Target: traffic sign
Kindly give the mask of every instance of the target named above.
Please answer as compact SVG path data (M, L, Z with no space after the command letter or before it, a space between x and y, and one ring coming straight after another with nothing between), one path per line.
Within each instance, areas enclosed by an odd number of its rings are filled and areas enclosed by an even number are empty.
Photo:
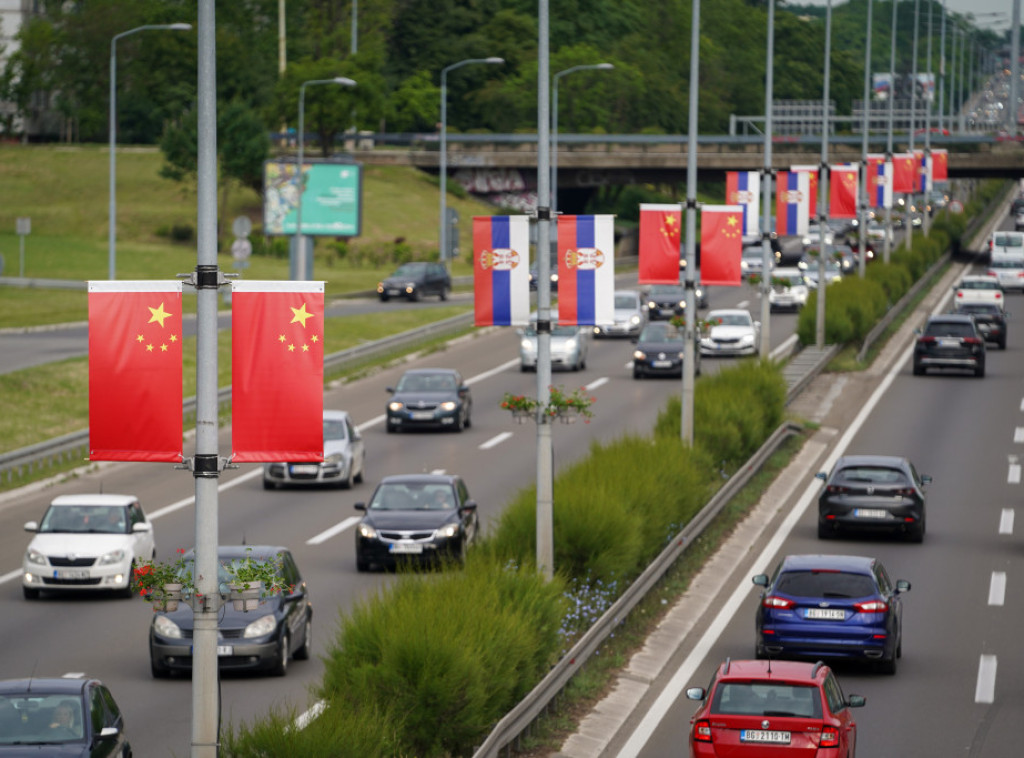
M239 238L245 238L251 233L252 227L251 219L247 216L238 216L233 220L232 229L234 235Z

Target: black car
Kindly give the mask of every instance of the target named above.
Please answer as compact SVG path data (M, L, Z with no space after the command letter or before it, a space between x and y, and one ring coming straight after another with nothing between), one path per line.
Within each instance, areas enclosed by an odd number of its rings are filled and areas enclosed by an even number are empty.
M289 550L280 546L256 545L239 545L218 547L219 579L222 595L227 595L231 564L250 558L255 561L276 563L278 574L285 588L280 592L262 597L255 610L237 610L230 601L223 602L219 610L217 647L218 663L221 671L265 671L277 676L285 676L290 659L305 660L310 658L312 649L312 607L307 587ZM149 635L151 670L153 678L165 678L173 672L192 672L194 613L188 602L182 602L176 610L154 612ZM194 552L185 553L186 564L194 577Z
M818 537L824 539L838 535L842 531L890 532L905 536L913 542L922 542L926 529L926 494L924 489L933 479L927 475L919 475L912 463L906 457L870 455L841 456L830 473L820 472L815 476L825 482L819 497Z
M993 303L977 302L960 303L954 310L955 313L964 314L972 316L979 332L985 341L996 343L1002 351L1006 349L1007 331L1007 313L999 306Z
M947 368L971 370L976 377L984 377L986 352L984 340L971 314L954 314L932 315L928 320L923 330L918 331L913 353L913 374L922 376L930 368Z
M459 432L471 425L472 396L460 373L452 369L427 369L406 370L396 387L387 387L386 391L392 395L386 407L386 431L390 433L411 428L450 429Z
M553 254L550 259L549 266L549 272L550 292L555 293L558 291L558 263L557 256ZM535 259L531 264L529 270L529 287L532 292L538 290L539 270L539 262Z
M667 284L657 284L651 286L646 294L646 300L649 320L667 320L685 313L685 289L683 285Z
M646 325L638 338L634 339L635 348L633 354L633 379L639 379L643 377L662 376L682 377L684 347L684 330L668 322L654 322ZM695 375L700 375L700 350L694 346Z
M442 301L446 300L451 290L451 281L450 276L444 264L435 262L419 262L403 263L394 273L378 284L377 292L381 301L387 301L393 297L402 297L415 302L424 296L437 295Z
M365 513L355 532L357 571L368 571L372 566L393 567L401 560L416 564L430 564L447 559L456 562L463 562L467 547L475 541L478 531L477 504L471 499L465 482L456 475L417 474L389 476L383 479L368 503L356 503L354 508Z
M131 756L132 752L121 711L109 690L100 680L87 677L34 677L0 681L0 756L47 756L51 758L98 758L102 756Z

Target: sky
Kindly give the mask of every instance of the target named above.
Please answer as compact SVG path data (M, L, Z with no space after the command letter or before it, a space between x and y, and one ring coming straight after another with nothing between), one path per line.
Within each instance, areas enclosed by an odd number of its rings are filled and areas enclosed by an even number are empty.
M974 14L977 18L977 25L986 29L1003 30L1010 28L1010 17L1013 11L1013 0L945 0L945 6L949 12L961 14ZM791 0L791 5L812 5L823 6L827 5L827 0ZM998 18L984 17L984 14L1000 12L1006 15ZM849 0L832 0L833 8L843 4ZM1022 1L1022 20L1024 20L1024 0ZM905 3L913 0L900 0Z

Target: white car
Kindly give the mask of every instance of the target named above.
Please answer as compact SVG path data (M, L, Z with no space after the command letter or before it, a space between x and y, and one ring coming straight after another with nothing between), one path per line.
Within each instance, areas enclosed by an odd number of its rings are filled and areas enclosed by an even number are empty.
M1024 256L1024 232L1014 231L995 231L991 236L989 242L989 252L993 259L997 256L1003 255Z
M754 320L746 309L720 309L708 312L705 321L705 335L700 342L700 351L702 355L756 355L760 348L760 322Z
M22 576L23 594L26 599L37 599L42 591L77 591L81 592L114 591L130 597L132 572L134 562L154 559L156 551L152 527L136 496L112 494L61 495L52 501L41 522L28 521L23 528L34 535L24 555Z
M996 304L1001 308L1005 308L1004 292L997 276L987 275L972 275L964 276L958 284L954 285L954 291L953 306L957 307L964 303L974 303L979 302Z
M989 276L995 276L998 280L1001 287L1004 291L1013 289L1024 292L1024 254L993 254L987 272Z
M589 338L592 327L568 326L559 325L554 320L551 327L550 344L551 369L562 368L577 371L585 368L589 347ZM536 371L538 358L538 338L536 321L532 321L529 327L518 330L520 337L520 356L521 372Z
M771 311L784 310L800 310L805 306L808 298L809 288L805 273L802 269L794 267L790 268L779 267L773 271L771 279L771 288L768 295Z
M647 312L640 292L636 290L614 290L614 308L613 323L595 326L593 330L595 337L626 336L630 337L639 335L647 320Z
M263 489L273 489L281 485L335 485L347 488L363 481L365 466L365 448L363 439L345 410L323 410L323 433L324 449L322 462L281 462L265 463L263 469Z

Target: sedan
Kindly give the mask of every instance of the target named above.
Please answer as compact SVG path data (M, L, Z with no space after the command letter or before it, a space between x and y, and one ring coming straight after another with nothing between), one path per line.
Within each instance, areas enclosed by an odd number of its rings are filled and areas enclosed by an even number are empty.
M825 482L819 496L818 537L825 538L836 536L840 531L851 530L894 533L904 535L914 542L922 542L926 531L925 488L932 480L931 476L919 475L913 464L906 457L870 455L852 455L842 457L836 462L830 473L820 472L815 477Z
M441 263L417 261L403 264L391 275L378 284L377 291L380 301L387 301L392 297L403 297L411 301L418 301L422 296L437 295L442 301L447 299L451 289L451 280L445 265Z
M285 676L290 659L305 660L310 658L312 650L312 607L307 587L289 550L283 547L262 545L239 545L218 547L218 579L222 596L227 594L232 575L229 569L231 565L248 559L275 563L284 588L281 592L261 598L256 610L238 610L229 602L222 602L218 614L217 660L221 671L266 671L276 676ZM149 635L151 673L154 678L165 678L173 672L190 673L192 669L194 614L189 603L182 603L176 610L154 612ZM193 551L185 554L186 567L191 575L195 575Z
M759 574L752 578L753 583L763 588L755 619L755 653L758 658L838 659L871 663L884 673L895 674L898 659L902 654L902 595L912 587L907 580L892 581L881 561L869 557L842 555L789 555L782 560L771 575Z
M99 680L79 675L0 680L0 756L47 756L59 758L96 758L100 756L131 756L132 749L125 731L124 717L110 690Z
M700 342L701 353L705 355L756 355L760 348L760 322L754 320L746 309L721 309L711 311L707 314L705 335Z
M362 436L355 428L348 413L340 410L324 410L323 417L324 460L320 462L287 462L265 463L263 469L263 489L271 489L285 485L335 485L350 489L354 483L363 481L365 466L365 448Z
M932 368L971 370L976 377L984 377L986 358L985 342L972 316L954 313L930 316L923 330L918 330L913 353L913 375L922 375ZM957 301L958 308L963 304Z
M152 525L135 496L108 494L61 495L52 501L40 523L33 521L26 522L23 529L35 535L24 553L22 575L23 596L27 599L37 599L42 592L58 591L79 592L114 591L130 598L132 592L131 585L132 567L135 562L154 559L156 551Z
M456 562L464 561L467 547L475 541L478 531L477 505L470 497L466 484L460 476L435 474L391 475L382 480L368 503L356 503L354 507L365 514L355 530L357 571L368 571L372 566L393 567L400 561L425 564L448 560Z
M589 350L589 343L591 328L569 325L558 325L553 323L551 328L550 343L550 357L552 369L561 368L577 371L585 369ZM528 327L519 331L520 337L520 367L523 372L536 371L538 356L538 337L536 321L532 321Z
M614 312L612 324L597 325L593 329L594 337L633 336L638 336L647 320L647 311L640 292L636 290L615 290L614 295Z
M633 353L633 379L656 376L668 376L681 377L684 357L684 331L671 323L661 322L649 323L635 342L636 346ZM695 349L695 374L700 375L700 351Z
M449 429L459 432L471 425L472 396L460 373L453 369L425 369L406 370L396 387L387 387L386 391L392 395L386 407L386 429L388 433L415 428L440 429Z

